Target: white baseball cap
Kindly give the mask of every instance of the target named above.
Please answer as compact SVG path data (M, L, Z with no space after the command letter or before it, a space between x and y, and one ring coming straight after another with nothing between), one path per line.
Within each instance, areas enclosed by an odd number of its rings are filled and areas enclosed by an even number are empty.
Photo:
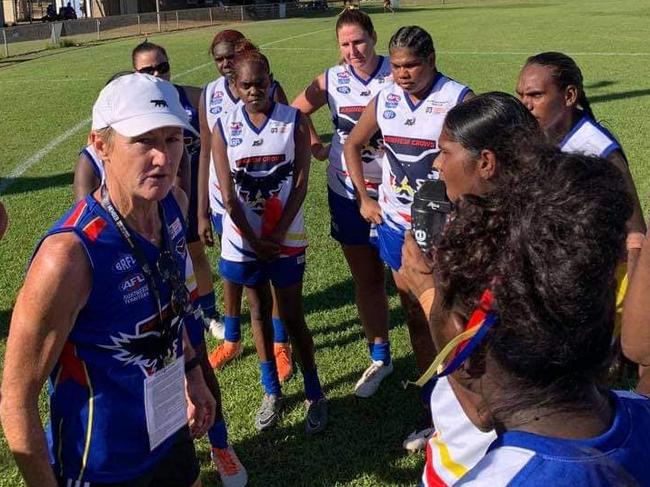
M111 127L120 134L127 137L134 137L161 127L180 127L191 131L196 134L196 130L190 125L188 115L180 102L178 92L174 85L160 78L145 74L136 73L122 76L114 80L102 89L93 107L92 128L94 130Z

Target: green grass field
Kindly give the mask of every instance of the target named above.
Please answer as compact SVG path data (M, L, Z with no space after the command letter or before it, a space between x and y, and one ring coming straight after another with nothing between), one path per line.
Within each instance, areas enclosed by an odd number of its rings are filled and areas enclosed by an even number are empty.
M253 427L253 415L261 397L256 355L245 323L246 350L243 357L219 374L232 443L249 472L251 486L388 486L417 484L424 461L423 454L408 455L400 443L424 418L414 389L403 390L401 381L417 376L402 312L393 291L391 299L392 340L396 369L374 398L359 401L352 394L353 385L367 365L367 353L354 303L351 279L339 248L330 237L324 164L314 161L306 207L310 246L304 296L308 323L314 333L320 373L330 401L330 427L324 435L307 439L303 433L302 380L296 376L285 387L287 411L274 432L259 434ZM372 11L379 38L379 50L385 53L388 38L401 25L418 24L428 29L437 45L439 69L479 92L494 90L513 92L518 71L528 55L545 50L559 50L574 56L584 72L586 89L598 117L618 137L626 151L644 208L648 210L650 183L650 119L647 115L650 105L650 4L633 0L608 1L576 0L559 2L438 5L405 7L395 15ZM11 217L10 229L0 245L0 352L2 356L12 309L30 255L39 237L72 202L72 173L78 150L86 143L92 102L110 74L130 67L130 51L141 39L132 38L90 46L56 50L17 60L0 62L0 196ZM274 74L291 99L319 73L338 61L334 30L335 11L326 17L243 24L238 28L263 48L271 61ZM151 37L168 49L176 83L200 86L217 76L207 51L214 30L201 29ZM3 437L0 441L0 486L22 485ZM210 466L206 440L198 444L205 486L220 485ZM320 132L329 136L332 131L325 109L313 118Z

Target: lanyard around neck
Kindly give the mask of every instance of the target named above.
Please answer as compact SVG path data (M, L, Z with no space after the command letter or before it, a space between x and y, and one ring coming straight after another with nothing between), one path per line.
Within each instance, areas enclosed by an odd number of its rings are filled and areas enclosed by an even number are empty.
M163 320L162 305L160 293L152 268L144 254L143 250L135 241L123 218L111 202L106 185L102 183L101 191L102 202L107 211L118 230L123 240L127 245L136 259L144 274L150 291L153 296L156 303L158 312L160 325L163 326ZM158 209L161 220L161 225L163 240L163 244L169 245L169 239L166 230L166 221L164 217L164 211L159 202Z

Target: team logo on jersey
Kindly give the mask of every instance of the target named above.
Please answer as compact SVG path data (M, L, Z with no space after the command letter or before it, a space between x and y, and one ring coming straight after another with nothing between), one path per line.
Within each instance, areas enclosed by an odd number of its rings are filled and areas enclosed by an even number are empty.
M340 86L335 89L340 93L345 94L349 94L351 90L350 87L346 86Z
M169 226L170 238L174 239L175 238L182 232L183 226L179 218L176 218Z
M158 313L137 324L133 335L127 333L119 332L117 336L109 336L113 345L102 345L102 347L114 351L113 357L118 360L127 364L141 367L148 376L176 360L176 351L180 337L180 332L182 320L172 315L168 305L163 311L163 325L159 325ZM165 329L165 333L161 333L161 329Z
M180 238L175 247L176 252L184 259L186 256L186 251L187 247L186 246L186 242L185 238Z
M342 73L337 73L337 80L339 84L349 84L350 82L350 74L347 72L340 72Z
M129 276L120 282L119 288L122 292L133 291L139 289L145 285L146 285L146 280L143 274L138 272Z
M287 160L284 154L279 155L259 156L253 156L237 161L237 166L241 168L236 170L234 174L234 179L235 183L239 188L239 194L247 203L252 210L258 214L262 213L267 199L279 193L286 180L290 177L293 171L293 164L289 163L281 164ZM269 171L268 173L260 176L253 175L252 172ZM270 169L274 169L271 173Z
M404 123L404 125L408 126L412 126L415 124L416 120L416 118L414 117L412 118L408 118Z
M396 103L398 103L401 99L402 98L398 95L393 93L391 93L386 96L386 98L387 102Z
M241 122L231 122L230 127L230 135L234 137L237 137L241 135L243 130L243 123Z
M211 103L220 103L224 96L224 92L222 91L215 91L212 96L211 99Z
M113 271L117 273L123 273L128 271L132 269L136 266L137 262L133 256L129 254L120 254L119 258L113 262L112 267Z
M131 304L143 299L149 295L149 290L145 276L139 272L130 275L121 281L119 285L119 288L122 293L122 297L125 304Z
M214 115L217 115L221 113L223 109L221 106L217 106L210 109L210 113Z
M370 96L371 92L370 90L367 90L360 92L360 96Z
M393 119L396 117L396 113L394 111L390 110L385 110L383 113L383 118L388 119Z
M254 140L252 144L253 147L260 146L264 143L264 139L263 138L259 138L261 139Z
M243 142L243 139L234 137L232 137L229 142L229 144L231 147L235 147L239 145Z

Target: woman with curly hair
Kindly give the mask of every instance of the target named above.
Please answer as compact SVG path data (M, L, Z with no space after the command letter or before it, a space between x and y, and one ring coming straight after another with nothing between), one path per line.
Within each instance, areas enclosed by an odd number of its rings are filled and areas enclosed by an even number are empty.
M525 170L507 187L483 197L464 196L436 251L434 268L437 284L436 310L431 316L432 335L440 353L438 375L446 377L469 419L483 431L495 430L497 437L483 459L461 479L458 485L576 485L650 485L645 466L650 459L650 400L633 393L603 390L597 383L609 364L615 312L615 274L625 236L625 222L633 210L621 173L604 159L562 153L552 149L538 149L527 156L536 162L530 171Z

